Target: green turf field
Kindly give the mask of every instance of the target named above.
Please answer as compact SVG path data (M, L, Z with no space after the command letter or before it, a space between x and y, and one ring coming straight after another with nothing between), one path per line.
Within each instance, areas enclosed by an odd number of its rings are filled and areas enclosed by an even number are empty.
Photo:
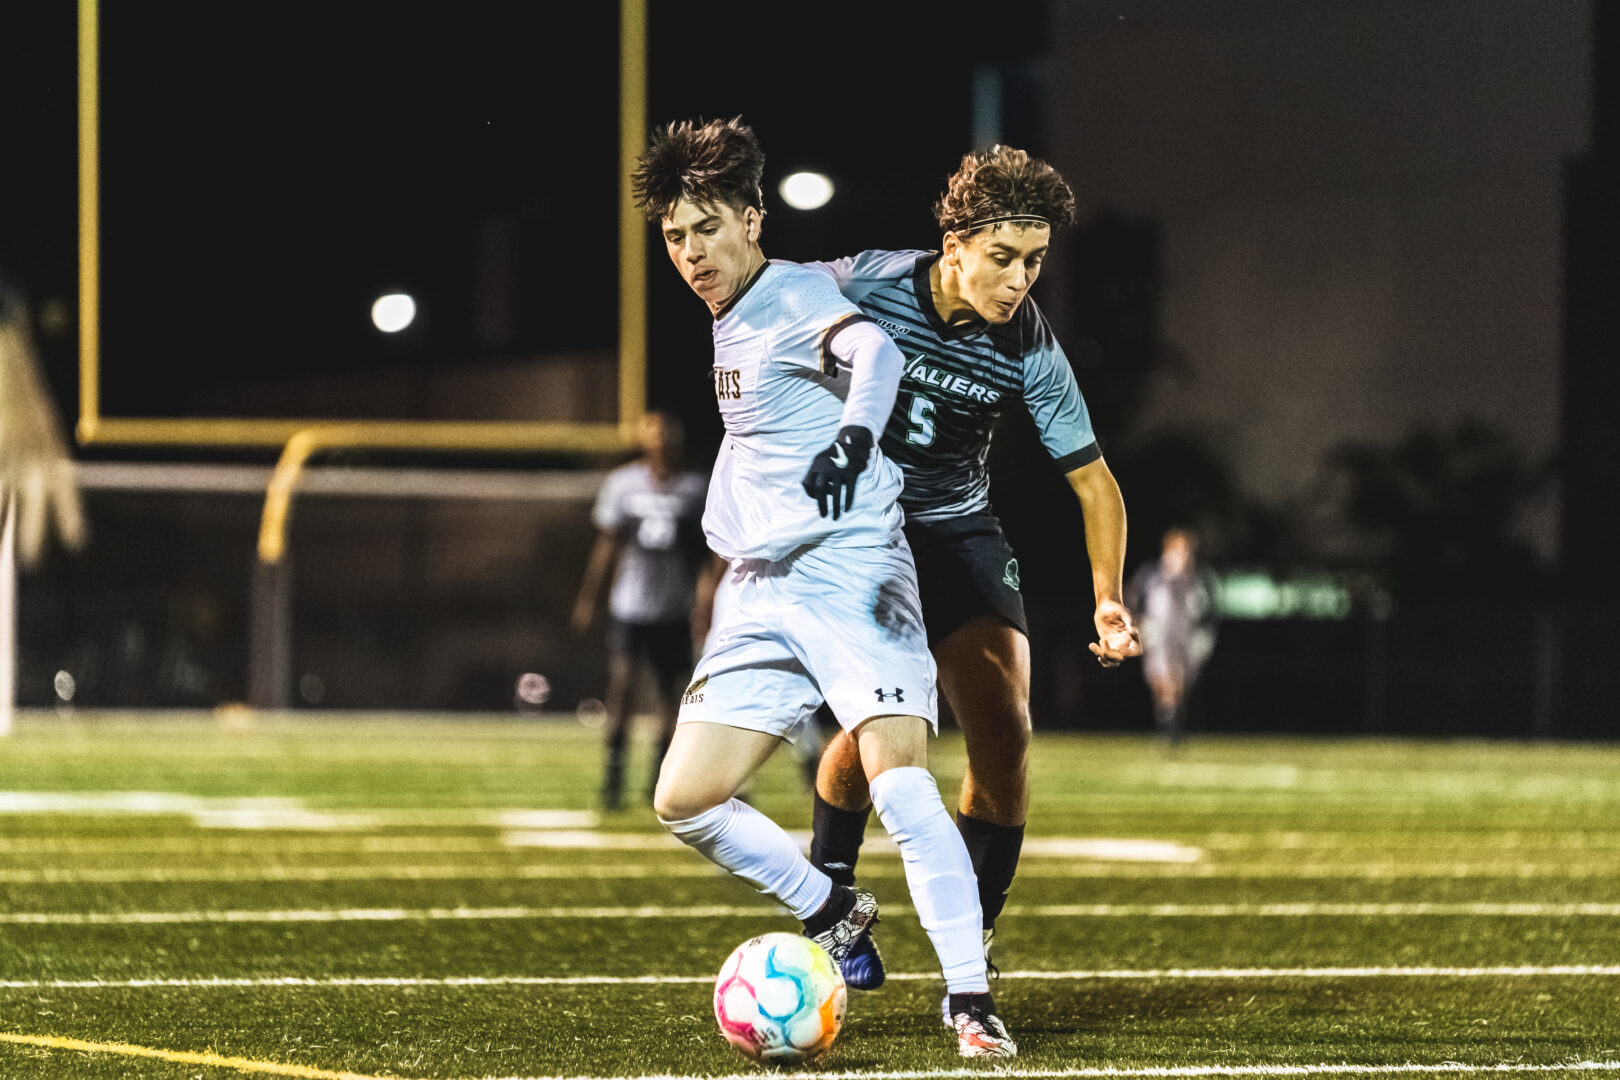
M665 835L648 809L595 814L598 737L571 720L321 717L241 719L31 714L0 745L0 1079L289 1077L509 1078L757 1074L715 1031L711 979L735 943L794 920ZM852 994L845 1028L831 1054L807 1071L826 1076L1374 1076L1494 1072L1540 1076L1620 1075L1620 746L1200 738L1171 758L1147 737L1042 734L1034 745L1034 804L1022 871L999 927L997 1001L1023 1050L1011 1068L965 1067L937 1016L940 984L892 849L874 820L860 876L886 906L879 938L893 978L876 994ZM786 752L763 771L748 797L793 831L808 830L810 801ZM961 741L947 730L932 762L953 803Z

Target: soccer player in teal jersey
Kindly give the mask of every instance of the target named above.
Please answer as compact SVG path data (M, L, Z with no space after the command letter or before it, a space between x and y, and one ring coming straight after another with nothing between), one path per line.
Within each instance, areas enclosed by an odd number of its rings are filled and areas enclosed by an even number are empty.
M1027 813L1030 667L1019 567L990 506L987 459L993 423L1008 408L1027 409L1049 454L1080 501L1094 590L1096 642L1089 647L1105 667L1141 653L1140 638L1122 596L1127 517L1120 489L1102 457L1084 400L1066 356L1029 292L1045 260L1053 231L1073 220L1073 194L1056 170L1021 150L1000 146L966 155L934 209L943 235L940 250L871 251L815 266L834 277L844 295L887 331L905 355L905 371L880 448L903 469L905 484L900 500L918 569L924 617L941 687L963 732L968 761L956 821L972 855L983 912L986 956L1017 865ZM836 734L824 754L818 777L811 859L835 880L853 884L856 859L870 810L856 745Z
M730 562L708 639L685 695L653 799L658 819L679 839L787 908L847 972L868 955L877 902L870 893L834 882L812 865L785 831L735 794L776 748L827 703L858 750L863 788L901 854L913 906L937 954L961 1056L1011 1058L1017 1048L993 1009L981 936L982 920L969 854L926 766L927 738L937 726L935 667L924 634L913 558L901 529L901 473L876 443L894 405L903 358L890 339L823 274L794 263L767 260L761 251L763 154L750 128L735 120L667 125L655 133L632 178L637 205L657 224L672 264L714 315L714 386L726 433L708 488L702 527L712 550Z

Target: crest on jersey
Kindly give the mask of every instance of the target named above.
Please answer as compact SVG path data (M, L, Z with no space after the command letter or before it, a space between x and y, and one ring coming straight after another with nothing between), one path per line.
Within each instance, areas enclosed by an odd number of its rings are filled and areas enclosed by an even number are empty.
M1017 559L1013 558L1008 561L1004 569L1003 583L1014 591L1020 591L1020 573Z

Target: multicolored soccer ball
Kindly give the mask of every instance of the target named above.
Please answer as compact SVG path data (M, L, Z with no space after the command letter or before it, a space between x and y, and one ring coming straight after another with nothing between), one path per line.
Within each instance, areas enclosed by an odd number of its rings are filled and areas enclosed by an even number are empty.
M721 1034L749 1059L765 1064L792 1065L812 1061L830 1049L842 1025L848 993L841 972L825 950L807 937L785 932L772 932L744 941L728 956L714 985L714 1010Z

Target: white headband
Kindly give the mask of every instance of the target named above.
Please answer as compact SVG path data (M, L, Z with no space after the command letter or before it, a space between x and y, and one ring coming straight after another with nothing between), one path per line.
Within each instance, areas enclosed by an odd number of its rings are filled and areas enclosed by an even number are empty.
M985 227L1001 223L1016 222L1051 226L1049 219L1033 214L1014 214L1004 216L973 221L961 226L953 226L947 231L966 232L972 232Z

